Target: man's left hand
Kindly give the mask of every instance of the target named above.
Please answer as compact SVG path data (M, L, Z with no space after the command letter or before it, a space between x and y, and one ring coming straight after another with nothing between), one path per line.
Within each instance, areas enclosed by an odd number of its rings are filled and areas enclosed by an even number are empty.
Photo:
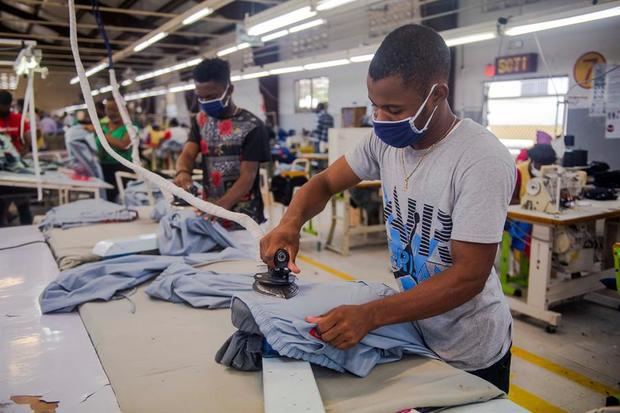
M361 305L342 305L331 310L325 314L320 316L312 316L306 317L306 321L317 325L316 329L322 340L337 348L344 350L354 347L358 343L375 327L372 323L372 316L365 306Z

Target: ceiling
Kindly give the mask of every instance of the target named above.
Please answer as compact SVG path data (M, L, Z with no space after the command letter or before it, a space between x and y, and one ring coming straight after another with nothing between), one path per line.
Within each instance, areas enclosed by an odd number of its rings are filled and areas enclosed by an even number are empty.
M36 40L43 53L42 65L54 72L75 73L74 65L69 43L68 10L67 3L62 0L0 0L0 38L27 39ZM162 57L173 55L179 60L195 56L217 37L234 31L237 23L246 15L252 15L278 4L285 0L236 0L197 22L172 33L164 40L140 52L136 52L114 64L122 71L130 68L136 73L151 70ZM174 17L201 2L182 0L99 0L100 11L113 51L121 50ZM79 42L81 57L86 67L96 64L106 56L103 40L98 32L89 0L76 0ZM0 60L10 60L15 58L17 51L2 47L0 51Z

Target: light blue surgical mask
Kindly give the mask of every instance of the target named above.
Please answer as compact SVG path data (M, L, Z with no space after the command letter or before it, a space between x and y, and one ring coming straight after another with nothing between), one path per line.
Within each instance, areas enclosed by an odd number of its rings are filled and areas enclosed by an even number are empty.
M226 109L230 101L230 97L226 98L229 88L229 86L227 86L222 96L219 98L208 100L197 98L200 106L201 110L211 117L219 117Z
M375 114L373 112L373 126L374 132L378 138L390 146L398 148L402 148L413 145L418 142L423 138L428 127L438 106L436 105L423 128L419 129L415 126L415 121L419 116L423 110L428 100L432 94L437 84L434 84L429 93L421 105L416 113L412 116L399 121L379 121L374 118Z

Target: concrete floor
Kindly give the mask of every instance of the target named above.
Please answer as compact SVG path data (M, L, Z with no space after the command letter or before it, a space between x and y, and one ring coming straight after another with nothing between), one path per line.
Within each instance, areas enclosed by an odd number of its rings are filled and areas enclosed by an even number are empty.
M516 403L534 412L584 412L604 405L607 393L620 394L620 311L584 301L575 301L556 308L563 314L561 325L555 334L546 333L543 325L525 317L514 314L513 350L510 398ZM326 250L317 251L315 242L303 243L297 263L302 270L302 276L319 276L348 277L383 282L396 288L396 283L389 269L389 258L387 246L369 246L352 249L350 255L346 257ZM324 211L317 225L325 235L329 219L328 213Z

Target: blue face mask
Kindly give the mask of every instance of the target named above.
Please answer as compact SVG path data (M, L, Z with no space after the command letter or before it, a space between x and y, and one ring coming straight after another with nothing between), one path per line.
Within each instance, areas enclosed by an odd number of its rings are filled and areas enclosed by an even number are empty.
M211 117L219 117L226 109L230 101L230 97L226 99L226 95L230 86L227 86L223 94L220 98L209 100L197 99L199 103L201 110Z
M437 108L436 106L422 129L418 129L415 125L415 121L421 113L437 84L434 84L429 93L421 105L416 114L408 118L398 121L379 121L374 119L374 112L373 115L373 129L377 137L390 146L398 148L402 148L413 145L418 142L423 138L428 127Z

